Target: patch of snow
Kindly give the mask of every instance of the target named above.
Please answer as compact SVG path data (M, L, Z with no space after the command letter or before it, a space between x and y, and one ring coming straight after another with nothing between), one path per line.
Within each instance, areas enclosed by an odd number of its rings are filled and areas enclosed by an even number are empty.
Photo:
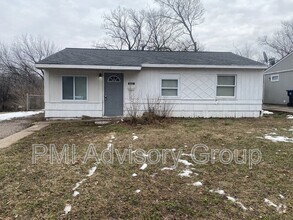
M279 194L279 197L282 199L286 198L281 194Z
M136 193L140 193L142 191L139 189L134 192Z
M137 140L138 138L138 136L133 136L133 140Z
M108 143L107 146L107 150L111 150L111 149L113 145L112 143Z
M263 111L263 114L266 115L273 115L275 113L268 111Z
M174 152L177 150L174 148L171 150Z
M190 177L190 174L194 173L190 170L184 170L183 172L178 174L179 176L184 177Z
M192 156L194 155L190 154L183 153L180 155L185 156L193 157Z
M183 163L184 165L189 166L194 165L186 160L179 159L178 161L179 163Z
M82 179L80 182L76 183L75 187L71 190L75 191L78 187L79 188L82 183L86 181L86 179Z
M167 170L175 170L175 167L165 167L161 169L162 171Z
M71 211L72 207L70 204L66 204L65 208L64 209L65 215L66 215Z
M93 175L97 168L97 166L95 166L90 169L88 174L87 177L89 177Z
M225 195L225 194L224 190L209 190L209 192L214 193L220 194L221 195Z
M132 177L137 177L137 175L138 174L134 173L133 172Z
M265 135L265 136L264 138L273 142L282 142L293 143L293 138L290 138L282 136L276 136L274 137L269 135Z
M114 135L111 135L111 138L112 140L116 138L115 137Z
M237 204L245 211L248 209L243 205L244 204L238 201L235 203Z
M203 186L202 182L198 182L200 181L193 183L193 185L198 187Z
M293 119L293 115L287 115L287 119L291 119L289 120Z
M73 193L73 197L75 197L79 195L80 193L78 191L74 191Z
M277 208L278 206L268 199L265 198L264 201L268 206L271 206Z
M146 169L147 165L145 162L140 168L140 170L142 170Z
M26 112L16 112L6 113L0 114L0 121L9 120L16 118L28 117L31 116L36 115L44 112L42 111L28 111Z
M153 178L158 174L156 173L153 174L149 176L153 177L151 178Z
M236 201L236 199L230 196L227 196L227 199L232 202L235 203Z

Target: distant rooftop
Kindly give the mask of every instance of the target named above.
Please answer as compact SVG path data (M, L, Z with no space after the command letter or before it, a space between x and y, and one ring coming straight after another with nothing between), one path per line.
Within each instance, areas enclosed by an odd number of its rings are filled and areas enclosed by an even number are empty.
M115 66L140 66L143 64L159 64L182 65L199 65L242 66L258 66L262 68L263 64L240 56L229 52L191 52L179 51L175 52L153 51L139 51L117 50L95 49L73 48L67 48L46 58L37 64L74 65L92 65Z

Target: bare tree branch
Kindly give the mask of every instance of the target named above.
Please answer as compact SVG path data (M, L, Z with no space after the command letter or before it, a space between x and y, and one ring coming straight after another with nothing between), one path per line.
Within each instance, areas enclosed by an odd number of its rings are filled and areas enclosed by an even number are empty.
M265 36L259 39L260 44L266 47L267 48L279 58L281 58L293 52L293 20L289 21L282 22L281 29L277 31L271 36Z
M174 25L179 25L183 27L184 29L184 33L189 36L193 48L191 49L194 51L198 51L198 48L194 31L195 26L196 26L202 23L203 21L204 10L200 0L154 0L159 3L164 10L165 8L165 13L161 15L171 20L176 24ZM190 49L190 45L184 49L188 50Z

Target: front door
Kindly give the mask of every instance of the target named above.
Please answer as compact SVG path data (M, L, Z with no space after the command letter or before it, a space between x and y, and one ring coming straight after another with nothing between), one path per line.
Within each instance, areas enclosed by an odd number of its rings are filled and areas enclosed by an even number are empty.
M105 102L104 109L104 115L107 116L123 116L123 74L121 73L105 73L104 76L104 104Z

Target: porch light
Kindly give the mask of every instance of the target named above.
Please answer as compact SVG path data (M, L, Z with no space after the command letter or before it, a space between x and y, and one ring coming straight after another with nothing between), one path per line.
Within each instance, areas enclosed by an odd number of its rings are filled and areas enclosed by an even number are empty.
M99 79L102 79L102 73L99 73Z

